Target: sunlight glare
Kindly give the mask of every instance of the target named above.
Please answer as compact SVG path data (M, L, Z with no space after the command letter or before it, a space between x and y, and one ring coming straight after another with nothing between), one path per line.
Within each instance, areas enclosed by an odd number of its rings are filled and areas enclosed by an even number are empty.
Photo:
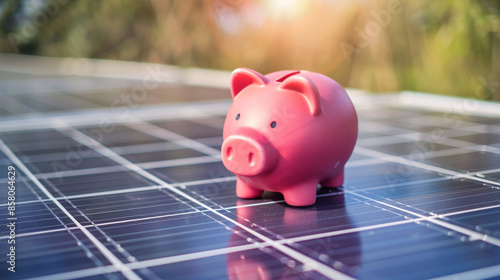
M269 0L264 3L267 3L267 7L270 17L277 20L286 18L287 19L294 19L301 15L305 8L306 0Z

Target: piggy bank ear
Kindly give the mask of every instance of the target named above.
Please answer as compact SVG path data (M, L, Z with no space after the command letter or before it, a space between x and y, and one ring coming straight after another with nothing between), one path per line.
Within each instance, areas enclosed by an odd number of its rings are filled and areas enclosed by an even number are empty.
M261 74L253 70L244 68L238 68L232 72L231 83L231 93L234 100L238 94L245 88L253 84L260 85L264 85L268 83L268 79Z
M317 115L321 114L321 105L319 92L316 86L311 80L306 77L298 75L294 75L284 80L279 87L281 89L285 89L295 91L304 95L308 103L310 111L312 115Z

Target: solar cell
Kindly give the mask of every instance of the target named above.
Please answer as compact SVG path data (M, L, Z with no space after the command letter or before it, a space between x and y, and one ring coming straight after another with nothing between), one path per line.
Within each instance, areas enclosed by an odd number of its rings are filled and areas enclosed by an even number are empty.
M235 195L235 176L224 167L219 157L224 116L230 104L229 93L224 84L214 87L214 81L205 82L201 76L194 82L168 81L148 93L147 98L114 106L114 102L141 84L140 76L127 75L121 78L82 76L46 76L42 73L17 73L1 70L0 75L1 108L0 129L0 245L0 279L246 279L251 277L293 279L422 279L446 277L464 279L500 278L500 115L471 112L460 115L405 103L398 95L374 96L351 91L360 118L360 132L357 146L346 168L346 180L343 187L336 189L318 188L317 201L313 206L299 208L286 205L281 194L266 192L260 199L240 200ZM16 227L16 273L8 271L9 233L7 226L14 217ZM8 166L15 166L16 206L15 217L8 213ZM168 68L176 78L185 73L175 68ZM196 70L202 77L205 70Z

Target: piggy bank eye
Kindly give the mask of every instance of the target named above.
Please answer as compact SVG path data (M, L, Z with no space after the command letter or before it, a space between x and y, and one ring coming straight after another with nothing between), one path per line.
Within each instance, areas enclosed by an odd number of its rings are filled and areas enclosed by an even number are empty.
M240 116L240 114L237 114L235 119L238 120L239 120Z
M271 122L270 126L272 127L270 128L275 128L277 125L276 121L272 121L274 122Z

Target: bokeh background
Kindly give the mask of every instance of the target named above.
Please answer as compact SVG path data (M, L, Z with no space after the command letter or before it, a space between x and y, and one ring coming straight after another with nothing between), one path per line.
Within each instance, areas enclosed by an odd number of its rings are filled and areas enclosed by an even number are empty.
M496 0L412 0L201 0L151 0L147 1L125 0L32 0L26 1L6 0L0 2L0 52L59 57L77 57L150 62L182 66L230 70L239 67L248 67L264 73L285 69L298 69L316 71L331 76L346 87L365 89L374 92L391 92L408 90L500 101L500 1Z

